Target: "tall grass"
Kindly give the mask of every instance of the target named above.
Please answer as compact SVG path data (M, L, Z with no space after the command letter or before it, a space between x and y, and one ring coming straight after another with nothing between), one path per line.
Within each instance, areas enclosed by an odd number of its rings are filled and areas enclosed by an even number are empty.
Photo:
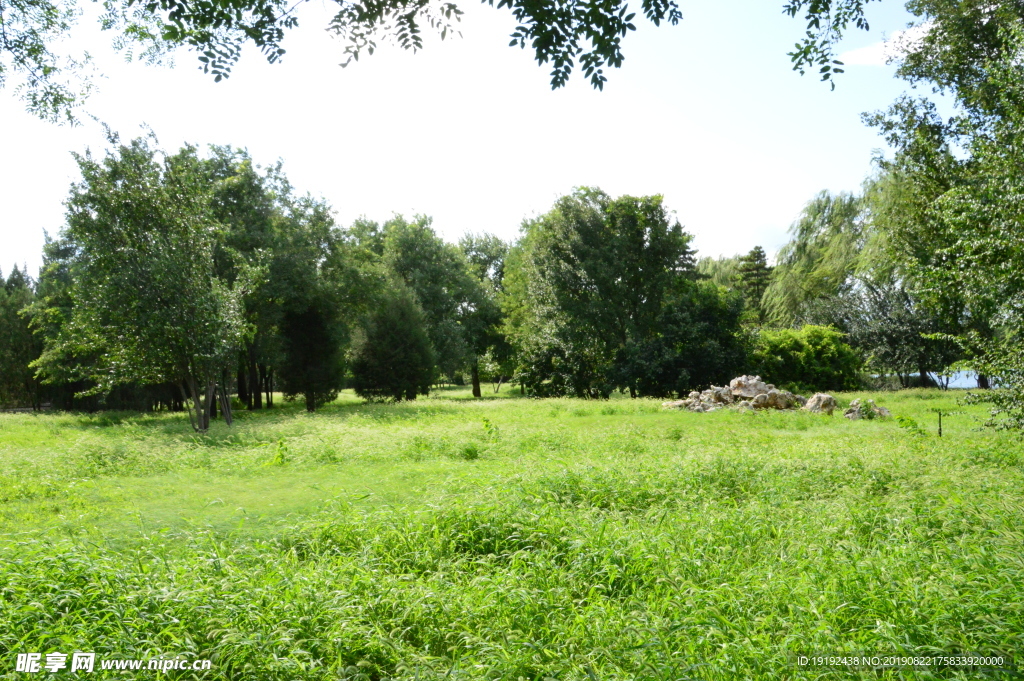
M1015 653L1024 649L1024 460L1015 436L978 430L973 411L944 420L944 438L935 436L931 408L955 406L948 394L910 391L875 399L918 427L901 427L895 420L854 422L805 414L675 413L651 401L489 400L436 399L398 406L339 404L314 417L287 409L243 418L238 428L196 439L167 417L46 415L0 416L2 544L0 548L0 651L0 678L15 678L13 653L82 650L120 659L179 655L214 660L210 672L167 672L172 679L645 679L976 678L1009 673L951 668L866 670L800 667L797 655Z

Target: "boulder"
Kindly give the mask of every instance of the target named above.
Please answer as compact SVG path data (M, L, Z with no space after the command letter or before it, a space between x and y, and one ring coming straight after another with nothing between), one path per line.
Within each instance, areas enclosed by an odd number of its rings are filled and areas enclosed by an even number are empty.
M844 413L844 417L851 420L857 420L863 418L871 419L878 418L886 418L891 416L891 412L887 409L883 407L879 407L875 404L874 400L868 399L863 402L859 399L854 399Z
M729 387L715 387L713 386L707 391L701 394L702 401L706 398L714 403L721 404L731 404L733 401L733 395Z
M802 409L816 413L825 413L832 416L834 410L838 408L838 404L833 396L823 393L818 393L808 399Z
M744 375L733 379L730 383L730 390L733 397L753 398L758 395L767 393L770 388L761 380L760 376L748 376Z

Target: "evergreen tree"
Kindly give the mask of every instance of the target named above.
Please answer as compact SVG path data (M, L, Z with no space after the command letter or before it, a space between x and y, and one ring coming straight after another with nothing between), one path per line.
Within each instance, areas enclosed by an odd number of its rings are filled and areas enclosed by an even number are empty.
M329 305L315 304L301 310L290 310L284 314L280 330L284 346L284 360L281 367L280 380L283 393L288 398L303 394L307 411L312 412L336 398L344 381L344 330Z
M353 353L352 368L355 392L369 401L412 400L419 394L427 394L434 379L434 355L427 332L424 314L408 291L399 289L388 294L367 321L362 335L356 342Z
M766 310L762 300L771 280L772 268L768 266L765 252L761 246L757 246L746 255L740 258L739 273L739 285L747 305L748 312L758 326L763 325L767 318Z
M38 357L41 351L41 344L31 331L28 318L23 311L32 303L35 296L33 282L26 272L15 267L5 281L0 275L0 406L31 406L38 409L40 398L39 385L29 364Z

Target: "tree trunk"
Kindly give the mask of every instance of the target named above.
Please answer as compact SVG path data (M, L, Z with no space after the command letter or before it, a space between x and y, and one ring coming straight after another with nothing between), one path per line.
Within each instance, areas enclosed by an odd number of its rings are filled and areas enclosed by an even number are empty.
M982 389L986 390L990 389L990 384L989 377L986 375L978 373L977 378L977 385L978 389Z
M636 391L634 386L630 384L629 389L630 395L632 399L636 399Z
M229 376L227 369L222 371L222 382L219 390L221 410L225 419L226 425L231 426L233 422L233 418L230 395Z
M316 411L315 394L310 391L305 393L304 394L305 400L305 404L307 411L311 413Z
M248 406L251 400L248 389L246 371L244 359L240 359L239 366L237 370L236 380L237 388L237 395L240 402Z
M183 408L186 408L190 419L190 423L195 431L198 432L198 424L196 418L196 413L193 408L187 408L187 405L189 398L184 381L183 383L179 383L179 389L181 393Z
M258 372L259 366L256 361L255 353L250 347L249 356L249 390L250 396L249 409L262 409L262 388L261 373Z
M474 357L471 368L472 394L474 398L481 398L482 396L480 387L480 383L478 359Z
M207 379L203 400L203 413L205 417L205 421L202 432L208 431L212 417L216 409L214 398L216 394L217 386L215 382Z

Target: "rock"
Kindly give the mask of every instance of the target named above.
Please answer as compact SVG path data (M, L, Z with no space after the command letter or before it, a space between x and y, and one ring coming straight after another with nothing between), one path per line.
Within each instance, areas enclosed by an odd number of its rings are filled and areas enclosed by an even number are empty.
M818 393L808 399L802 409L816 413L825 413L832 416L834 410L839 408L835 398L828 394L822 393Z
M843 416L848 419L853 420L858 420L862 416L860 407L861 403L860 399L854 399L849 406L844 412Z
M712 386L709 391L705 391L711 401L720 404L731 404L733 401L733 395L731 389L728 387L716 387ZM704 394L702 394L702 401L704 397Z
M857 420L863 418L869 419L890 417L891 413L888 409L879 407L875 404L874 400L868 399L863 402L859 399L854 399L844 413L845 417L851 420Z
M761 380L760 376L745 376L736 377L731 381L729 386L732 396L738 396L746 398L751 398L768 392L770 388Z
M795 400L801 407L805 406L807 402L807 398L806 398L801 395L795 394L797 395L793 395L793 396Z
M684 408L687 404L687 400L678 400L672 401L663 402L662 405L663 408L673 409L677 409Z
M756 409L764 409L769 407L768 402L769 400L768 393L761 393L754 396L751 402L752 407Z
M752 412L755 410L749 401L740 401L737 406L737 411L741 413Z

